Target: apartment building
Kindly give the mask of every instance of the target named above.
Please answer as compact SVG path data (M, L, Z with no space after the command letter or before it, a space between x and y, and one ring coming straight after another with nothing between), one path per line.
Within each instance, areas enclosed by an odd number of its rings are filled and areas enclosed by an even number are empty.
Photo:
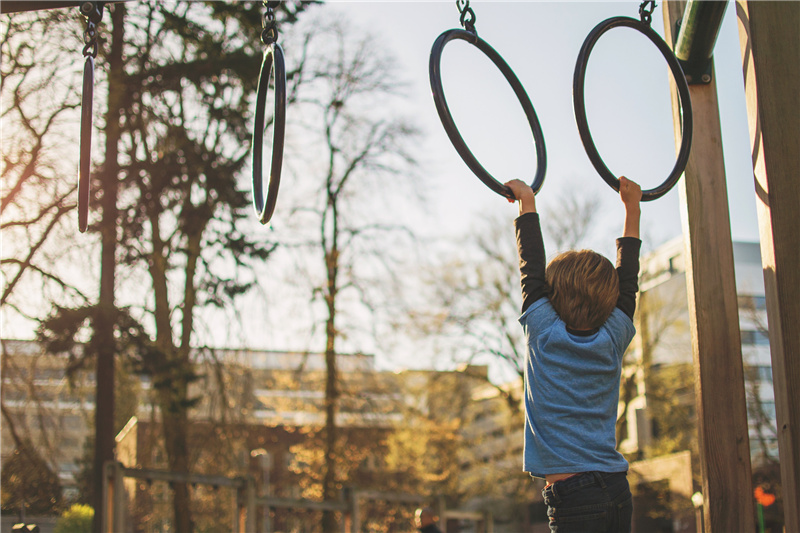
M192 385L190 396L200 399L192 411L193 464L229 475L255 474L266 481L273 496L301 497L296 467L304 458L298 458L292 448L313 435L324 423L325 362L322 353L221 349L208 353L197 353L201 378ZM341 393L337 421L347 442L355 449L372 450L357 467L359 479L366 484L374 482L385 488L391 486L390 473L379 449L387 434L397 428L408 427L416 417L464 425L463 412L484 404L471 404L474 389L486 383L487 368L471 366L455 372L412 370L397 372L375 370L374 356L366 354L340 354L338 360ZM65 354L48 354L35 341L3 340L2 401L12 423L2 423L2 457L5 462L17 446L11 432L29 437L59 476L66 498L77 496L76 473L80 470L86 444L93 436L95 382L92 369L81 370L68 377L66 371L68 359ZM167 464L160 441L160 415L149 376L136 376L136 387L126 401L135 404L135 418L120 432L118 450L125 450L120 459L130 467L166 468ZM471 447L469 434L452 442Z
M66 371L67 357L62 354L49 354L43 351L38 343L30 341L2 340L2 399L4 408L9 417L3 417L0 445L3 463L13 453L17 445L16 438L29 438L58 475L65 497L70 498L76 495L75 475L78 471L86 439L93 427L95 382L92 374L84 371L78 371L68 377Z
M620 447L629 454L648 445L653 435L659 429L653 427L649 416L644 371L678 374L681 365L690 369L692 362L691 334L689 324L683 238L678 238L666 243L642 258L642 273L637 322L638 335L632 346L631 361L637 360L645 364L629 366L629 372L639 372L636 397L630 402L628 413L628 432ZM774 399L763 279L759 244L752 242L733 242L735 271L747 399L751 454L754 466L778 458ZM689 412L694 410L694 391L692 381L675 391L677 405L687 407Z

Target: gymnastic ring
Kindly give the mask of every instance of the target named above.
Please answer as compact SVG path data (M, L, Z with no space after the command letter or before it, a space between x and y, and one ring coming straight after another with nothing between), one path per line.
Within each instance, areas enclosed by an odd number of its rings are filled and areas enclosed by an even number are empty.
M678 90L682 114L682 139L675 165L666 180L659 186L642 192L642 201L650 201L659 198L671 190L684 171L690 155L693 128L691 102L688 84L678 61L668 46L650 26L638 20L628 17L621 16L607 19L600 23L589 33L579 53L573 80L573 102L576 121L585 150L592 164L606 183L618 192L619 188L619 180L607 167L600 156L592 139L588 124L586 113L584 91L586 69L590 53L600 36L610 29L620 26L630 27L643 34L654 43L668 63Z
M266 224L270 219L274 211L280 182L284 145L286 98L286 81L285 64L283 51L278 43L273 43L265 50L260 73L257 92L253 139L253 178L252 185L253 199L255 210L261 224ZM274 69L275 89L272 154L268 192L265 202L263 193L262 155L263 151L263 138L265 126L265 109L270 77Z
M493 48L474 33L460 29L452 29L444 32L435 40L431 51L429 65L429 75L434 101L441 121L450 140L462 159L478 178L493 191L509 199L515 199L511 190L489 174L473 155L462 138L455 124L445 99L441 78L441 57L445 44L454 39L460 39L469 42L483 52L499 69L511 86L524 110L532 132L537 154L537 169L531 187L537 194L543 183L546 170L546 151L543 133L535 111L521 83L509 66Z
M93 103L94 69L94 58L88 54L85 61L82 92L79 168L78 201L78 229L82 233L86 231L88 226L88 215L90 196L91 162L91 156Z

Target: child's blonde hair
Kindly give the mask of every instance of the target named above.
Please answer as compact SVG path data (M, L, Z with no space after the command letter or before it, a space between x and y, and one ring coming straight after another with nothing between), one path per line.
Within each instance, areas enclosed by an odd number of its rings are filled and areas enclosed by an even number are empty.
M551 304L560 317L570 328L578 330L590 330L603 325L613 311L619 298L619 279L615 268L607 258L591 250L566 251L552 259L546 269L545 275Z

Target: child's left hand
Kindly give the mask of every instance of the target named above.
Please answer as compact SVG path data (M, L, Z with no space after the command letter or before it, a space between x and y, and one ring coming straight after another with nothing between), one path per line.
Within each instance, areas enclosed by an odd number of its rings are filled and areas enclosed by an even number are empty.
M515 197L514 199L507 199L509 203L513 203L517 200L521 200L525 197L534 196L533 190L527 184L522 181L518 179L514 179L505 183L505 187L506 186L510 188Z
M519 208L520 215L529 212L536 212L535 201L535 194L531 187L519 179L514 179L504 184L510 188L516 199L508 199L509 203L513 203L518 199L520 203Z

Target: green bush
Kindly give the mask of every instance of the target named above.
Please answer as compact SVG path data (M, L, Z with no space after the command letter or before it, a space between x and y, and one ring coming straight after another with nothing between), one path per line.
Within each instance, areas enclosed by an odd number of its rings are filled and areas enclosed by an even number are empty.
M74 504L69 509L64 512L58 520L55 526L54 533L91 533L94 514L94 510L91 506L83 504Z

